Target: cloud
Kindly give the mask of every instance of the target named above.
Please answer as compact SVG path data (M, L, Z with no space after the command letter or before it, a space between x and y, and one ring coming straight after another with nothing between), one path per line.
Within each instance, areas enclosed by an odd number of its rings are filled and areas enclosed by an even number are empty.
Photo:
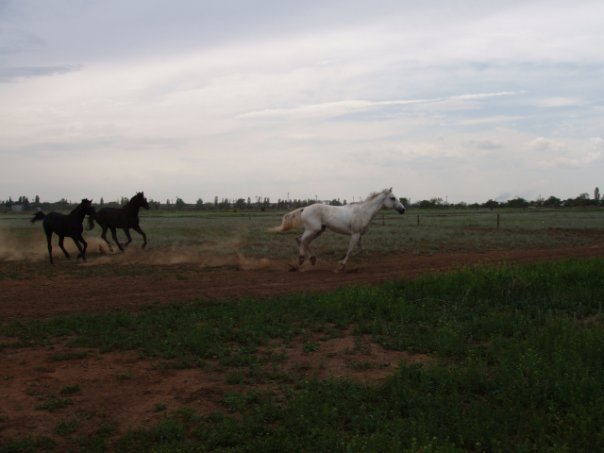
M585 101L581 98L575 97L550 97L546 98L538 99L535 102L536 105L540 107L552 108L567 107L572 107L585 105Z
M6 82L21 78L25 78L64 74L70 72L80 70L81 67L69 65L65 65L63 66L38 66L16 67L0 67L0 82Z
M239 115L240 118L267 118L290 117L329 117L343 115L349 113L394 106L407 106L423 104L444 104L457 101L473 101L502 96L511 96L518 93L510 92L480 93L456 95L445 98L419 99L379 101L357 100L345 100L315 104L305 105L291 108L271 109L267 109L249 112Z
M580 185L601 177L602 129L604 112L598 102L604 95L600 76L604 67L601 2L506 2L457 2L454 7L410 2L332 1L234 2L137 2L34 2L18 0L0 18L0 28L6 29L0 73L0 88L0 192L19 195L20 187L42 187L46 193L77 198L81 190L98 190L94 197L107 196L106 175L111 174L111 190L121 194L148 187L155 198L178 195L187 199L264 194L272 197L297 192L296 197L349 198L376 190L387 180L415 199L447 194L452 199L471 201L507 191L524 194L533 191L571 197ZM65 172L70 175L80 168L93 169L93 176L66 185L74 194L40 184L46 171ZM126 187L135 178L137 188Z
M569 140L569 143L543 137L538 137L530 142L530 148L538 152L537 165L545 168L558 167L585 167L593 165L598 162L602 161L604 154L604 150L599 141L592 138L588 140Z
M530 142L529 147L533 150L543 152L558 152L567 149L566 145L560 141L551 139L544 137L537 137Z
M41 47L43 41L35 34L24 30L11 27L2 26L0 21L0 55L5 54L9 55L24 51L31 50Z

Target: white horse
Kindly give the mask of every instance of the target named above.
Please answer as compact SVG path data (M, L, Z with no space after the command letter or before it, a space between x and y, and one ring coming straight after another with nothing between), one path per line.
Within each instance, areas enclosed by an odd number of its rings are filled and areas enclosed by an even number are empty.
M299 265L303 265L307 251L310 255L310 261L313 266L316 262L316 258L309 246L312 241L317 238L327 229L338 233L350 235L351 237L347 253L339 263L339 270L343 270L350 256L358 253L362 250L361 241L362 235L366 232L371 221L380 208L394 209L402 215L405 211L405 207L392 192L392 188L371 194L365 201L341 206L333 206L319 203L294 210L284 215L282 219L282 224L269 230L273 232L279 232L286 231L301 225L306 229L297 240L299 247Z

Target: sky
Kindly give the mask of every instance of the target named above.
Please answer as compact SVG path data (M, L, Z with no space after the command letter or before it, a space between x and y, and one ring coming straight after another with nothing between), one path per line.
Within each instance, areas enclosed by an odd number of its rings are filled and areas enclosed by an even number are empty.
M416 201L438 197L450 203L547 197L574 198L604 184L604 1L543 1L273 0L103 0L0 0L0 200L38 195L45 201L90 199L110 201L144 190L146 197L161 201L178 197L189 203L218 198L329 199L357 200L390 186L396 195Z

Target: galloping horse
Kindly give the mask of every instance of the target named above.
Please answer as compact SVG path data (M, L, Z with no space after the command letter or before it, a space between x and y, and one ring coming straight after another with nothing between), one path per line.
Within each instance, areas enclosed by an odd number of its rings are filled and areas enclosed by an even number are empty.
M83 228L82 224L85 216L88 215L89 229L94 228L94 223L93 219L96 213L91 201L87 199L82 199L81 203L73 210L68 214L64 214L55 212L51 212L47 215L40 211L35 214L31 220L32 224L39 220L43 220L43 227L46 234L47 240L50 263L53 264L52 249L51 240L53 232L59 236L59 246L67 258L71 257L64 247L64 240L65 236L72 238L79 251L78 258L86 259L85 255L87 247L87 243L82 236Z
M110 250L114 250L106 237L107 228L111 229L113 239L121 251L124 252L124 247L131 243L132 239L129 230L133 229L143 236L143 242L142 249L147 245L147 239L146 235L140 227L138 213L141 206L148 210L149 206L148 202L143 192L139 192L132 197L126 205L121 208L115 208L107 207L99 210L96 217L97 222L102 228L101 238L108 244ZM117 239L116 228L122 228L128 239L128 241L122 246Z
M351 236L347 253L339 263L339 270L344 270L350 256L358 253L362 250L361 241L362 235L366 232L371 221L380 208L394 209L403 215L405 208L389 188L379 192L373 193L363 202L349 204L344 206L332 206L319 203L306 207L294 210L284 215L280 226L271 229L270 231L277 232L286 231L300 225L304 226L305 230L297 240L299 247L299 267L304 263L306 253L310 253L310 261L313 266L316 262L316 258L309 246L312 241L317 238L327 229L342 234L346 234Z

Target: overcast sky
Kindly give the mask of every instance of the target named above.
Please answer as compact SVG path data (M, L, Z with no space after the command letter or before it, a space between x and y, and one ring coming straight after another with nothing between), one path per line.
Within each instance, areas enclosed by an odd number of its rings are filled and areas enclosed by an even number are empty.
M555 196L568 199L604 186L604 1L487 1L275 0L265 1L103 0L0 0L0 199L39 195L45 200L92 198L110 201L143 190L148 197L161 201L182 197L186 202L241 197L354 199L391 185L397 195L417 200L440 197L450 202Z

